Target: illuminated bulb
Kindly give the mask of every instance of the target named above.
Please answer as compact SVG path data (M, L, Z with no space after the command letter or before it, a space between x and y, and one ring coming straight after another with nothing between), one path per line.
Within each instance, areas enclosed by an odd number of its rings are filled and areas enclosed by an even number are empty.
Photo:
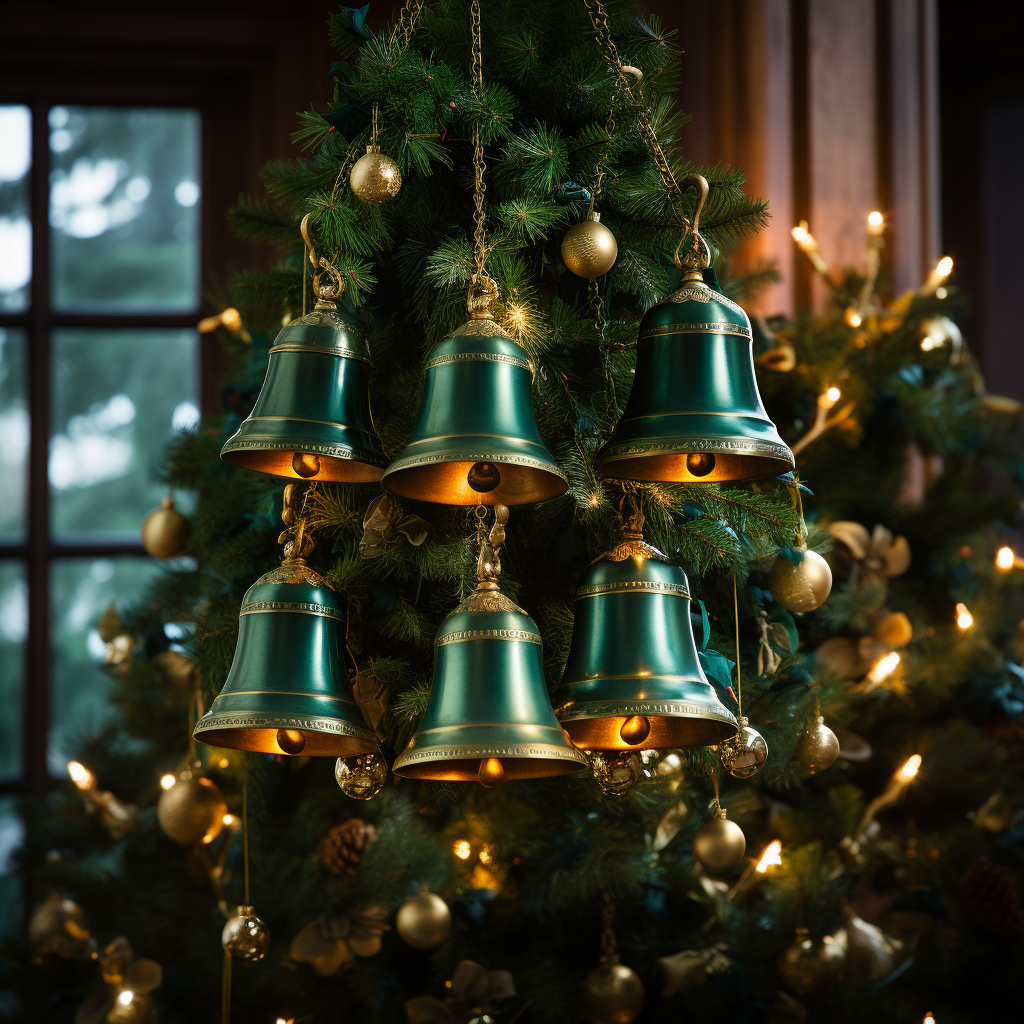
M455 842L453 846L453 854L460 859L465 860L469 858L471 854L471 845L469 841L462 839Z
M939 299L944 299L947 297L948 293L947 289L944 287L940 287L936 289L935 295Z
M898 652L893 651L881 658L874 666L869 673L868 678L871 682L876 683L880 682L893 673L900 662L900 656Z
M589 503L591 507L598 507L599 503L599 496L596 494L592 494L590 497Z
M922 1024L936 1024L934 1016L930 1012L925 1015Z
M70 761L67 766L68 773L72 780L78 788L84 790L90 788L93 783L93 775L85 766L76 761Z
M862 318L856 310L851 307L845 311L845 320L850 327L859 328L862 324Z
M227 758L221 758L218 762L218 768L224 769L228 767L230 762Z
M488 788L494 787L500 785L505 776L505 771L499 758L490 757L481 760L478 772L478 778L481 784Z
M634 746L646 740L650 733L651 728L649 719L644 716L633 716L625 720L620 729L620 738L630 746Z
M914 753L900 769L900 776L907 781L914 779L918 774L922 761L921 755Z
M1008 571L1014 568L1016 559L1014 552L1010 547L1004 546L999 549L996 555L995 563L997 568L1003 571ZM69 764L69 772L71 767Z
M949 276L953 267L953 261L951 257L945 256L938 261L935 273L939 276L944 278Z
M175 785L177 778L172 774L166 774L161 777L160 782L161 787L165 790L168 790Z
M133 991L126 989L119 994L116 1001L122 1006L127 1007L132 1003L134 996Z
M223 825L227 827L231 827L235 820L235 816L229 813L224 814L222 819Z
M232 307L229 307L221 313L221 320L225 327L233 331L237 331L241 327L242 323L241 315L238 310Z
M838 401L841 396L841 393L839 389L835 387L830 387L826 393L828 399L834 404Z
M793 239L800 248L804 251L808 251L815 248L816 244L815 240L808 230L808 225L807 221L801 221L798 226L792 228L791 233Z
M756 871L760 873L765 873L770 866L781 866L781 842L778 840L773 840L765 850L756 867Z
M974 621L972 615L963 603L956 604L957 620L957 625L962 630L970 629L973 625Z
M873 211L868 214L867 220L868 230L870 234L880 234L884 225L884 218L882 213L878 211Z
M480 862L486 865L492 862L493 858L490 846L484 846L479 853L479 858Z

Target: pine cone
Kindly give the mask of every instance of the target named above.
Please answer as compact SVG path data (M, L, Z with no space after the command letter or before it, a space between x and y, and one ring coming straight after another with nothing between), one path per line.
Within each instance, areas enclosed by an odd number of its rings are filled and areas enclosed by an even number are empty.
M363 854L377 837L377 830L373 825L369 825L357 818L352 818L332 828L320 842L317 854L318 860L322 867L337 879L346 879L354 876Z
M1021 919L1019 903L1012 872L1004 866L996 864L986 856L980 856L967 870L961 878L961 890L965 904L977 923L986 930L998 935L1008 935L1020 927Z

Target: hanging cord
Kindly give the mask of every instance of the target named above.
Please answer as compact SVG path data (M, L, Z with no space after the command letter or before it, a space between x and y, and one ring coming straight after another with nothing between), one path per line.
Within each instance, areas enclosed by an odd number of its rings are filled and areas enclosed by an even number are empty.
M604 905L602 915L602 930L600 939L602 953L601 960L602 964L618 963L617 942L613 927L613 923L615 912L615 906L607 889L603 889Z
M595 181L592 189L588 213L588 218L593 218L596 202L601 193L614 131L616 126L614 115L615 107L618 100L619 84L616 80L604 128L605 142L595 168ZM606 327L605 306L596 278L591 278L588 287L588 300L595 314L595 321L601 341L605 340ZM606 378L612 383L612 376L606 353L604 357ZM610 388L606 390L610 405L614 405L614 389Z
M741 670L740 647L740 631L738 609L738 587L735 573L733 577L734 601L735 635L736 666L738 718L742 719L743 715L742 708L742 693Z
M392 37L393 42L400 41L404 47L408 47L415 32L418 19L424 5L424 0L407 0L400 12Z

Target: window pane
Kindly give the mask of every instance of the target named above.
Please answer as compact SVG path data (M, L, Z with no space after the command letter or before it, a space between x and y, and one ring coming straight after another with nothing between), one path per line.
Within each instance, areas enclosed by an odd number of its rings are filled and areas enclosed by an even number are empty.
M19 560L0 560L0 710L0 777L17 777L22 775L23 741L24 655L24 644L27 633L27 593L23 563Z
M31 273L31 228L29 218L29 199L28 176L31 163L31 119L29 107L0 104L0 311L23 311L28 306L28 289Z
M59 559L51 567L52 674L50 734L48 748L48 763L51 776L65 777L67 761L73 758L83 738L98 732L115 713L109 701L111 678L103 667L105 647L99 635L97 624L104 610L112 603L120 607L139 599L150 579L162 570L160 564L149 558L121 557L100 559Z
M1 797L0 802L0 939L12 938L20 929L21 924L20 917L21 894L18 877L11 873L13 867L12 856L16 849L22 844L24 836L24 828L22 820L16 811L16 797ZM3 994L0 992L0 1012L13 1008L3 1003Z
M137 542L143 519L166 495L166 489L153 481L154 471L160 466L164 446L173 431L197 424L198 336L191 330L62 329L53 331L53 416L49 460L53 531L58 538L122 539Z
M191 311L198 307L200 139L200 114L189 110L123 109L69 106L52 108L49 113L51 161L50 202L54 306L59 310L154 311Z
M26 333L21 329L0 328L0 536L2 542L19 542L24 539L27 483L27 455L29 435L29 425L26 395Z

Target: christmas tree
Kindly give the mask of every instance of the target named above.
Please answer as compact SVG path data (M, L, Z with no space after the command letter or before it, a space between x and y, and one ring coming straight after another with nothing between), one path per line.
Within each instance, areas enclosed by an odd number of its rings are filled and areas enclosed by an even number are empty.
M1010 1006L1017 989L1023 686L1016 610L1017 404L988 393L954 321L960 304L945 260L916 292L889 298L879 271L885 219L869 218L864 268L830 270L805 224L793 233L831 290L825 313L753 321L757 385L768 413L751 453L704 445L670 466L656 459L634 479L611 459L636 402L737 389L748 346L742 303L766 276L727 274L728 248L764 223L767 204L746 197L741 172L686 161L684 118L671 103L682 64L676 41L625 3L407 3L397 24L373 35L358 8L333 17L335 107L301 116L301 159L266 167L267 197L238 203L235 230L275 248L278 264L235 281L235 308L215 319L231 368L223 415L174 440L162 479L197 496L189 527L168 508L147 523L150 550L178 556L151 591L102 616L119 717L83 746L65 791L23 805L29 828L19 862L35 900L28 937L6 948L7 1017L27 1021L332 1021L342 1016L397 1024L654 1020L686 1013L726 1020L976 1021L981 976L991 1005ZM543 642L531 649L569 734L555 728L559 777L542 756L458 757L406 778L425 718L436 715L447 617L482 593ZM353 659L332 669L359 705L337 715L363 752L321 758L325 732L296 728L213 736L202 720L243 649L284 691L317 672L314 641L273 647L252 623L257 581L281 562L288 573L319 593L318 630L338 629ZM710 681L700 708L575 719L564 691L583 648L635 665L653 650L653 637L628 629L587 641L600 622L575 599L582 578L636 563L696 631L673 634L669 658L693 657L692 678ZM471 467L421 501L390 477L425 431L416 414L455 339L498 338L504 402L541 441L521 479L511 457L436 462ZM368 385L374 415L361 444L308 446L283 460L245 433L270 361L316 356L286 332L323 316L340 326L348 396ZM729 358L714 374L659 377L650 368L655 339L696 346L712 334ZM493 677L475 681L496 728L521 743L499 695L510 674L495 661ZM703 304L722 319L679 331L649 325L674 306ZM468 423L485 393L446 394L446 423ZM615 721L608 747L585 742L584 722Z

